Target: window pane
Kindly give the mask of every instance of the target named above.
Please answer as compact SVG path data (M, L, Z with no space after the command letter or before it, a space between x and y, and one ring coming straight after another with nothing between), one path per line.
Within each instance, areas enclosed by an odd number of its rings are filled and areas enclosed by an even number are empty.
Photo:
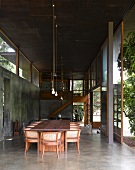
M73 83L73 93L78 96L83 96L83 80L74 80Z
M30 81L30 63L20 52L19 54L19 76L29 81Z
M38 86L39 88L39 71L35 69L36 68L32 66L32 83Z
M11 72L16 74L16 53L14 49L12 48L0 37L0 66L1 66L6 69L10 71L11 71Z

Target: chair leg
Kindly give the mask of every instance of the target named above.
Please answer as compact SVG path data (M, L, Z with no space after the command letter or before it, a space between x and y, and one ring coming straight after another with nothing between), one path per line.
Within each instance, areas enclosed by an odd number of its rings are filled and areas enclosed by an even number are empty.
M37 142L37 152L39 156L39 142Z
M59 151L61 154L61 144L59 144Z
M57 158L59 158L58 149L58 143L56 147Z
M24 153L25 151L25 155L28 150L30 145L26 140L25 146L25 150Z
M62 148L61 142L59 145L59 154L61 154Z
M65 142L65 150L67 154L67 142Z
M78 154L80 154L79 143L80 142L77 142L77 146Z
M26 154L27 150L27 144L25 144L25 149L24 153Z
M40 141L39 146L39 151L41 151L41 153L43 149L43 145Z
M44 153L45 147L44 149L45 145L42 145L42 159L44 155Z

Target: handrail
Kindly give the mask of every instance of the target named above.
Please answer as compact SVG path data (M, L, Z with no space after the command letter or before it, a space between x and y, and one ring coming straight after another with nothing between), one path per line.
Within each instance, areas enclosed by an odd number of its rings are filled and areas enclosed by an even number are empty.
M61 105L63 105L69 101L72 100L73 96L72 91L66 91L65 93L64 91L63 100L57 100L51 105L50 112L51 113L58 109L59 108L63 106Z

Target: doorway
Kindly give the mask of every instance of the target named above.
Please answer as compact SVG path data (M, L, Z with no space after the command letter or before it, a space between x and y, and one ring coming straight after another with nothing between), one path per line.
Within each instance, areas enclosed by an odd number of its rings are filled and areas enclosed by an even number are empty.
M73 121L78 122L82 122L83 125L84 123L84 103L82 102L73 102Z
M93 91L93 128L94 128L98 129L101 125L101 88L99 87L94 90Z

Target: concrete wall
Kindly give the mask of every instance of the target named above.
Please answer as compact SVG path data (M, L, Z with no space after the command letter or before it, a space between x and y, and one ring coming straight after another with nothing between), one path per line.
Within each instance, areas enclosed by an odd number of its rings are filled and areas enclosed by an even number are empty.
M41 100L40 103L40 115L41 119L47 119L49 115L50 113L51 115L52 110L51 112L52 108L51 109L52 105L57 101L53 100ZM58 114L61 114L61 118L67 118L71 119L72 117L72 105L70 105L56 115L53 117L56 118L58 117ZM54 110L56 110L55 108Z
M0 141L3 137L4 136L11 136L13 131L12 126L12 122L16 121L17 119L20 123L21 128L24 122L25 126L30 120L34 120L39 118L39 91L40 91L39 87L36 86L26 80L21 78L14 74L0 67ZM8 93L4 93L5 89L3 89L8 87L9 88ZM5 101L4 110L3 109L3 101ZM5 94L4 96L4 100L3 98L3 94ZM7 84L5 83L3 82L7 82ZM5 122L6 119L6 124ZM4 119L4 123L3 121Z
M47 119L49 115L51 112L51 106L54 102L54 100L40 100L40 118L43 119Z

